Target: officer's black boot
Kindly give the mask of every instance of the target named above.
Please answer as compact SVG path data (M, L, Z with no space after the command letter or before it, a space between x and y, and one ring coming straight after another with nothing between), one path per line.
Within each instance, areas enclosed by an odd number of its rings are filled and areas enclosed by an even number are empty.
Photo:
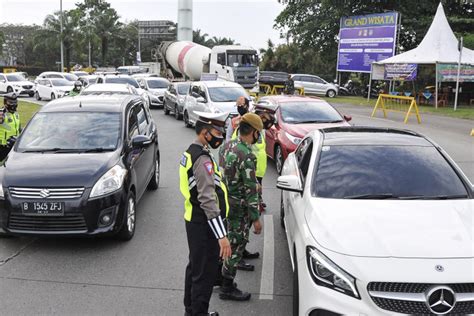
M244 260L243 259L237 264L237 268L238 270L249 271L254 271L255 269L254 265L248 263Z
M223 284L221 288L221 293L219 294L219 298L223 300L245 301L249 300L251 296L251 294L247 292L243 292L237 288L236 284L233 282L233 278L228 278L224 276L223 280Z
M246 259L254 259L259 258L260 255L259 252L256 252L252 253L248 251L245 249L243 253L243 258Z

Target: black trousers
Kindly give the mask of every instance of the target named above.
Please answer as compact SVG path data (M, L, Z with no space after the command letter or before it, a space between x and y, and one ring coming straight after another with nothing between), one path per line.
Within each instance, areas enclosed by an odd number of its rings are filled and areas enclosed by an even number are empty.
M219 248L218 242L211 230L207 222L202 223L190 222L186 222L186 228L189 251L189 262L186 268L185 277L185 285L184 304L186 312L193 316L207 315L209 306L209 302L211 297L214 283L218 274Z
M9 153L11 149L12 148L9 148L5 146L0 146L0 162L4 160L7 156Z

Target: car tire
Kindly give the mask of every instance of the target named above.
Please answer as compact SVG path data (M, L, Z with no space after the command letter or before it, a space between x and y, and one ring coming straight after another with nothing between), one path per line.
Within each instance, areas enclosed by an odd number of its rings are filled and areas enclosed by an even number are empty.
M296 258L296 251L294 251L294 257L293 255L294 260L293 283L293 316L299 316L299 286L298 267Z
M124 220L120 229L116 236L117 239L124 241L128 241L132 239L134 235L135 231L136 223L136 202L134 193L130 190L127 200L127 204L125 209Z
M51 100L54 100L56 98L54 93L52 93L51 96Z
M174 110L174 115L176 120L180 120L182 119L182 115L179 112L178 107L179 106L175 105Z
M278 145L276 145L275 150L274 161L275 159L275 164L278 174L280 175L282 171L284 161L281 147Z
M160 163L158 157L155 161L155 166L153 170L153 175L148 184L147 189L150 190L157 190L159 186L160 176Z
M285 213L283 199L283 192L281 192L280 209L280 224L282 228L285 228L285 223L284 221Z
M41 98L38 91L37 92L36 90L35 95L36 100L40 101L41 99Z
M189 119L187 111L185 111L183 117L183 119L185 127L186 127L190 128L191 126L191 122L190 124Z
M13 88L9 86L9 88L8 86L6 92L9 93L13 92Z
M326 94L328 97L333 98L336 96L336 91L331 89L332 90L328 90Z

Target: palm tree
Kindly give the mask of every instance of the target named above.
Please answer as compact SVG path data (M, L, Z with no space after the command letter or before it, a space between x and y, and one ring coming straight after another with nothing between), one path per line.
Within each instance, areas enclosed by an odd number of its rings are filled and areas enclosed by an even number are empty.
M198 30L193 31L193 41L194 43L209 47L208 42L210 41L206 38L209 36L207 33L201 34L201 30L200 29L196 29Z

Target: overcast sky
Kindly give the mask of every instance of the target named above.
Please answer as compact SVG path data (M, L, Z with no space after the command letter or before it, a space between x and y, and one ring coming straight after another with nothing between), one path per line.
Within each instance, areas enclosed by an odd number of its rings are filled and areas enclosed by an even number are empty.
M230 37L243 45L249 45L255 48L266 48L266 43L269 38L276 43L283 42L279 38L279 32L273 28L274 20L284 7L275 0L194 0L193 29L200 29L211 36L224 37ZM177 16L178 0L107 0L117 11L122 21L139 20L171 20L177 23ZM42 24L45 16L59 9L60 0L0 0L0 23ZM63 10L72 9L78 0L63 0Z

